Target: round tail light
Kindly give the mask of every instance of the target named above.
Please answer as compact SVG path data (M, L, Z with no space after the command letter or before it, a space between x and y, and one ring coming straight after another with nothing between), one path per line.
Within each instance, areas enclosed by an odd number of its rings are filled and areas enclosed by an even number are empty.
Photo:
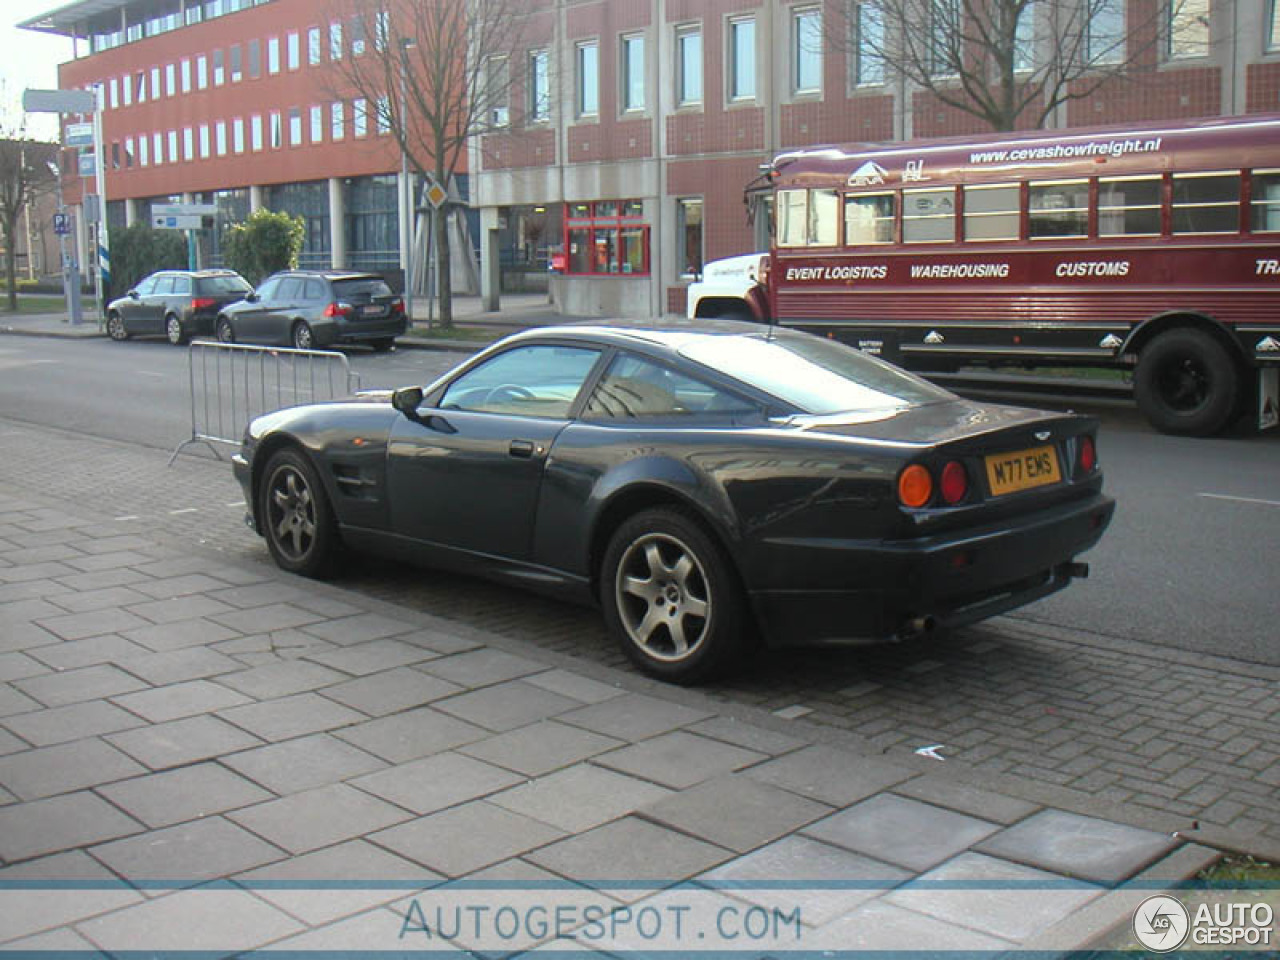
M968 480L967 473L963 465L957 461L950 461L944 467L941 474L940 490L943 501L949 505L956 505L964 500L968 492Z
M905 506L911 508L917 508L925 506L932 497L933 489L933 480L928 470L919 464L915 464L904 469L899 476L898 485L898 494L900 502Z
M1082 472L1087 474L1093 472L1097 465L1097 458L1095 444L1093 438L1086 435L1081 438L1079 449L1079 461Z

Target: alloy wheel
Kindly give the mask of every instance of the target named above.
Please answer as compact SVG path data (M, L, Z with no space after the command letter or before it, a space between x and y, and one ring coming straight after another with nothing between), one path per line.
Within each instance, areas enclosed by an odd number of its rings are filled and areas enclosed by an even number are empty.
M297 563L305 560L315 542L317 529L315 500L307 480L298 469L285 463L272 475L266 500L268 530L277 548L291 561Z
M617 606L622 624L632 642L654 659L667 662L680 661L693 655L711 629L712 609L706 574L698 557L684 542L667 533L653 533L638 538L628 547L618 566L615 585Z

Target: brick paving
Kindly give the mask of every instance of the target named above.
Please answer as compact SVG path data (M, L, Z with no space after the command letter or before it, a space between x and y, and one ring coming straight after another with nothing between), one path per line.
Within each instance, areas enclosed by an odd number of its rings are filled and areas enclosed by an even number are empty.
M1069 632L1016 616L996 619L938 644L761 653L741 674L704 691L727 705L744 705L856 735L890 756L940 744L940 755L970 765L982 776L1003 776L1171 817L1181 826L1225 828L1236 843L1254 837L1280 847L1280 669L1195 655L1109 637ZM0 421L0 441L11 454L0 461L0 490L40 477L42 494L122 519L85 551L73 546L75 511L38 510L22 532L7 531L25 562L21 575L0 569L0 601L30 594L29 583L53 578L83 588L72 608L134 599L130 580L158 571L138 562L136 530L154 531L219 552L231 563L267 563L266 547L243 526L243 506L228 465L206 456L180 457L170 469L159 451L33 430ZM606 667L627 669L625 659L607 637L598 613L437 571L407 570L375 561L339 581L348 589ZM238 602L230 588L179 598L219 573L202 560L165 568L174 598L152 606L129 602L110 610L113 644L156 634L146 617L181 617L190 642L217 637L240 622L222 609ZM278 629L306 624L308 613L260 606L244 619ZM103 614L67 613L60 629L77 635L94 631ZM104 673L82 681L105 684L129 682ZM198 664L175 664L167 669L199 672Z
M377 565L336 585L313 584L278 572L246 529L227 465L188 457L167 469L163 452L0 422L0 833L0 949L243 950L270 943L290 948L404 949L397 935L414 889L445 896L453 880L541 885L613 908L703 894L716 904L776 902L787 890L751 882L842 883L815 891L807 929L823 944L993 949L1073 946L1133 911L1106 891L1118 881L1184 878L1215 859L1214 850L1170 836L1196 816L1252 843L1275 837L1275 680L1224 664L1181 663L1150 649L1046 632L1010 619L937 648L763 655L732 683L704 692L677 691L621 670L594 614L449 576ZM913 756L914 748L935 742L951 764ZM21 880L62 880L59 897ZM682 893L658 889L683 880L698 884Z

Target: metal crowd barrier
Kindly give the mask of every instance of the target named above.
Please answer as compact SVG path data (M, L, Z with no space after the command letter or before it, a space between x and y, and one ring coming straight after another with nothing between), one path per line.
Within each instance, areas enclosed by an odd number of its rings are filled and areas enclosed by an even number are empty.
M189 346L189 369L192 436L177 446L169 460L170 465L187 446L203 442L222 460L217 444L240 445L246 424L258 415L282 408L351 396L360 388L360 375L351 371L348 359L343 353L219 343L196 340Z

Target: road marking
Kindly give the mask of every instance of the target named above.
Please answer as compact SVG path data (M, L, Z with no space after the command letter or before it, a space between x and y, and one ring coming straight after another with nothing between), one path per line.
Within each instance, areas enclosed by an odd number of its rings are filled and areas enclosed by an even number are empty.
M198 512L198 508L185 508L183 509L173 510L169 511L169 515L173 516Z
M141 370L143 371L136 371L142 375L149 376L161 379L167 379L169 375L165 373Z
M133 521L141 518L137 515L126 515L114 518L114 522Z
M1255 504L1280 507L1280 501L1207 493L1202 492L1197 495L1203 498Z
M226 505L228 508L236 508L245 507L246 505L244 500L235 503L231 503Z

